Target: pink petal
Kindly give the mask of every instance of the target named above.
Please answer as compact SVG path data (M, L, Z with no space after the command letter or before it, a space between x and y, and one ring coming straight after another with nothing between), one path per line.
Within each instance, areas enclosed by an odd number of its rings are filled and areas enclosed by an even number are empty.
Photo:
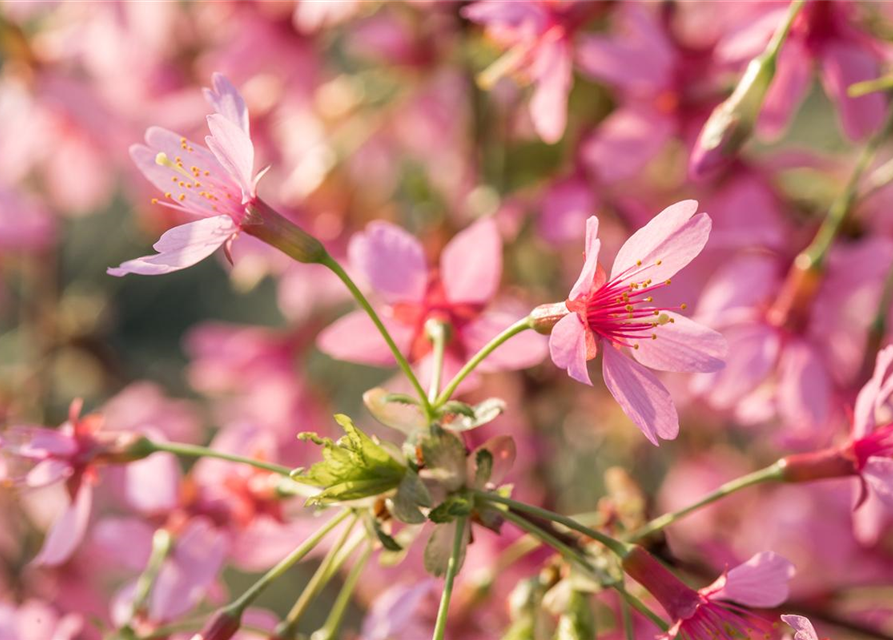
M600 251L600 241L598 238L598 218L595 216L590 216L587 220L586 225L585 256L583 268L568 297L569 300L574 300L589 293L598 270L598 259Z
M317 338L317 347L331 357L336 359L378 366L391 366L394 362L393 356L383 338L364 311L355 311L340 318L321 332ZM386 318L381 319L402 353L408 352L413 333L411 327Z
M391 640L395 638L404 638L419 637L430 635L431 628L420 620L420 612L424 603L438 593L439 583L431 577L415 582L390 586L375 599L363 621L361 637L365 640ZM499 3L503 4L518 4L516 3ZM478 2L473 7L483 3Z
M676 132L676 121L660 111L638 106L633 107L623 106L613 111L581 145L580 152L583 161L599 180L608 184L634 176L640 171L659 153Z
M529 108L534 127L543 141L550 144L558 142L564 134L567 120L567 102L573 79L572 69L573 61L573 50L570 42L562 37L541 44L536 50L531 72L536 84Z
M268 516L260 515L235 535L229 555L234 566L245 572L255 572L267 570L291 552L302 541L314 533L319 526L319 522L314 518L302 518L286 523L279 522Z
M571 313L559 320L553 329L549 339L549 347L551 357L556 366L567 370L570 377L585 384L591 385L587 364L588 359L587 355L586 330L581 319L577 313Z
M103 561L134 572L141 572L145 567L150 557L154 532L153 527L141 520L134 518L105 518L97 523L91 533L91 542L97 549Z
M48 531L43 546L33 562L35 565L54 566L62 564L69 559L84 538L91 514L93 489L83 482L73 502L69 505Z
M482 372L505 370L519 370L534 366L542 361L548 353L547 338L532 331L526 331L515 336L492 352L478 368ZM462 338L467 352L473 353L478 351L493 338L518 320L522 315L501 311L489 311L482 314L479 318L462 329Z
M363 274L371 286L386 300L390 302L422 300L428 284L428 271L424 250L416 238L398 226L386 222L376 221L368 224L363 232L354 235L349 243L348 254L351 265L358 271Z
M221 246L239 229L230 217L225 215L202 219L175 227L165 232L153 247L159 254L139 258L122 263L119 267L107 269L107 274L115 276L123 276L129 273L145 275L159 275L178 271L196 264L213 253Z
M73 469L71 465L68 461L53 459L48 459L40 462L29 471L25 479L26 485L33 488L43 487L60 481L72 475Z
M545 8L535 3L521 2L504 2L500 0L482 0L468 5L460 9L461 16L469 20L481 24L512 28L526 27L539 32L549 18Z
M124 475L123 490L129 506L143 514L155 514L171 510L178 504L181 472L176 456L164 453L157 453L146 458L125 465L123 469Z
M717 268L702 291L696 313L697 318L713 326L757 321L762 315L764 307L781 284L781 277L779 261L775 256L763 254L744 254L727 260Z
M861 438L873 431L876 425L875 411L887 398L880 395L885 381L892 379L893 367L893 345L889 345L880 351L877 356L874 371L872 377L859 393L855 403L852 435L854 439Z
M813 58L800 41L790 37L783 47L779 56L776 73L764 100L757 124L757 130L761 137L772 140L779 137L786 129L792 117L804 99L812 77Z
M485 218L470 226L458 234L445 246L440 259L440 275L448 300L454 303L488 303L498 290L502 269L502 240L494 218Z
M579 177L573 177L558 181L552 184L544 195L541 204L542 211L538 219L539 232L548 242L559 243L575 240L579 237L579 229L598 206L594 190L586 181Z
M795 634L793 640L819 640L816 632L810 621L805 616L793 615L789 614L780 616L785 623L795 630Z
M712 222L706 213L696 214L699 204L693 200L685 200L668 207L630 237L619 251L612 268L611 280L620 277L637 281L651 279L657 282L669 279L699 254L709 238Z
M848 87L857 82L874 79L880 75L880 66L876 57L866 48L855 43L842 40L832 40L824 45L820 58L822 83L830 99L835 103L844 133L852 140L862 140L879 127L886 112L886 102L881 92L874 92L858 98L852 98L847 95Z
M883 503L889 507L893 507L893 460L877 456L870 456L867 461L861 472L862 477L873 490L875 494Z
M816 349L803 340L792 340L784 348L779 363L778 402L780 414L787 425L799 430L815 429L824 425L828 417L832 390L831 382L825 363L820 359Z
M255 196L254 163L254 147L250 137L244 130L221 114L214 114L207 117L208 126L212 135L205 138L206 144L218 161L236 182L242 190L243 203L248 201Z
M675 52L664 31L655 18L655 14L643 5L622 5L621 21L610 37L586 36L581 39L577 49L577 62L582 72L597 80L609 83L627 91L649 93L655 93L669 85L677 61Z
M638 349L634 349L630 352L638 362L650 368L665 371L692 372L714 372L723 368L728 349L726 341L721 334L683 316L673 313L666 313L674 321L654 328L655 339L648 338L637 340Z
M63 431L38 427L13 427L5 436L14 444L23 443L16 447L16 453L25 457L36 458L51 456L67 457L77 453L78 446L71 434Z
M728 571L721 589L711 592L709 598L722 599L753 607L766 608L776 607L788 599L789 591L788 583L795 573L794 565L786 559L772 552L764 552L755 555L746 562Z
M677 437L679 429L678 416L670 394L658 379L650 371L623 355L619 350L609 346L603 349L603 377L607 388L626 414L642 431L652 444L659 446L658 438L669 440Z
M215 111L241 128L245 133L249 135L249 120L247 107L241 95L238 91L223 74L213 73L212 78L213 89L203 89L204 96Z
M725 361L725 367L714 376L705 376L703 392L708 393L711 403L718 408L725 409L730 408L764 381L776 364L781 344L779 333L773 328L758 322L758 324L744 325L728 330L725 334L728 344L728 354Z
M149 613L152 620L163 622L184 614L201 601L216 578L223 563L228 545L225 535L214 529L210 522L202 518L191 520L175 543L173 555L163 566L159 573L151 595Z

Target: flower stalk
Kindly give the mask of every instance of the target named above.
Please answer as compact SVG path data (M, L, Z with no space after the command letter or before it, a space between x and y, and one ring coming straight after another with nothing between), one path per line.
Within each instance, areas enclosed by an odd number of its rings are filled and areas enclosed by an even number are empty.
M450 558L448 562L444 586L438 611L432 640L443 640L445 635L447 617L455 579L459 568L459 559L465 534L465 527L467 526L466 517L462 516L456 520L456 529Z
M199 458L206 457L246 464L257 468L288 477L292 470L288 467L252 458L215 450L207 447L174 442L146 441L152 452L168 452L179 456Z

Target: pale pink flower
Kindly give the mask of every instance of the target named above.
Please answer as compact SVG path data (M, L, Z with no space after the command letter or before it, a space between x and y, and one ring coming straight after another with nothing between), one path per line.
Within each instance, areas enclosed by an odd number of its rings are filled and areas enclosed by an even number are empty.
M83 637L84 629L84 619L80 614L72 613L61 615L48 603L34 599L30 599L15 607L5 603L0 603L0 640L75 640Z
M559 320L552 331L549 344L552 360L576 380L591 385L587 364L601 350L603 378L608 389L627 414L653 444L658 445L658 438L673 439L678 433L678 416L669 392L648 368L666 371L715 371L722 368L726 345L721 335L674 312L681 307L668 308L654 302L652 294L669 285L671 277L698 255L706 243L711 229L711 221L706 213L697 213L697 202L688 200L668 207L627 240L616 257L609 277L599 264L598 218L592 216L587 222L585 261L581 272L565 303L571 313Z
M724 573L712 584L697 591L687 586L644 549L637 547L622 563L626 572L644 587L658 600L672 620L671 629L660 638L668 640L679 638L687 640L715 640L719 638L766 638L775 636L773 622L754 614L746 607L769 608L778 606L787 599L789 592L788 582L795 573L793 564L772 552L757 553L746 562Z
M199 262L235 238L250 208L258 204L256 186L263 173L254 174L254 147L249 134L248 110L240 94L223 75L213 74L213 89L205 89L205 97L216 112L206 118L212 135L206 137L207 148L160 127L152 127L146 131L146 145L133 145L130 150L131 156L138 167L155 186L166 194L161 204L199 219L173 228L165 233L154 246L158 254L124 262L120 267L107 269L109 274L120 277L127 274L158 275L184 269Z
M510 49L493 67L499 66L501 73L524 72L535 85L529 108L532 121L539 136L547 143L555 143L564 135L567 118L567 101L573 82L574 48L573 39L577 31L596 13L604 9L597 3L572 1L559 3L542 0L527 2L503 2L499 0L481 0L461 9L465 18L484 25L489 35Z
M494 219L479 220L453 238L442 251L438 269L429 269L424 250L418 240L397 226L386 222L373 222L351 240L348 253L352 267L366 279L385 304L381 318L400 349L413 363L417 363L424 378L429 377L432 364L432 345L424 330L425 322L431 318L447 322L451 329L444 360L445 380L455 373L466 360L498 333L522 316L504 312L490 304L498 290L502 271L502 241ZM340 319L321 333L318 340L319 348L334 358L381 366L392 364L394 358L364 311L356 311ZM521 334L496 350L479 368L483 371L522 369L538 362L545 356L545 343L538 335Z

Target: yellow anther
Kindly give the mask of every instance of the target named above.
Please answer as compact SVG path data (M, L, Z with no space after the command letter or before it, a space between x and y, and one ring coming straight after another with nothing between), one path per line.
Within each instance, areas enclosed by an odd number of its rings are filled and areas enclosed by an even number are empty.
M670 285L671 283L671 279L667 279L665 282L666 285Z
M653 302L653 297L651 296L649 296L645 298L645 301L650 303Z
M663 314L660 314L658 319L658 323L662 325L669 323L672 319L665 313L661 313Z
M634 345L633 344L633 348L637 350L639 349L639 345L638 343Z
M210 174L211 173L207 170L205 170L204 173L205 176L209 176Z
M165 195L166 198L172 198L172 196L171 192L166 192Z
M625 307L627 311L632 311L634 307L630 304L627 304Z
M643 261L639 260L636 262L637 266L641 266Z
M680 306L681 309L683 310L687 309L687 305L686 303L682 303Z
M651 336L652 340L656 340L657 339L657 335L656 334L652 334Z
M658 316L660 312L656 310L654 310L653 313L653 315Z
M178 200L182 202L183 201L185 200L186 196L185 194L181 194L178 196Z
M151 200L151 204L156 204L158 203L158 199L156 198L152 198Z
M156 156L156 164L169 168L179 173L187 178L192 179L182 166L179 158L177 158L177 164L172 163L164 152L159 152ZM174 177L174 178L176 182L176 177Z
M658 266L662 264L662 260L657 260L656 263L657 267Z

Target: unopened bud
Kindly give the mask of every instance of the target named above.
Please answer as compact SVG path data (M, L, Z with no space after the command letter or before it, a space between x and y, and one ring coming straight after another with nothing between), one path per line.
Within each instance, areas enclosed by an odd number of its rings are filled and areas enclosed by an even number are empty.
M856 459L851 446L843 446L806 453L787 456L781 460L782 480L789 483L797 483L852 476L858 474Z
M97 433L98 449L95 459L98 462L109 464L122 464L144 459L156 451L153 443L141 433L128 431L110 432L106 431Z
M241 626L241 613L234 613L225 609L214 614L201 631L192 636L191 640L229 640L234 636Z
M531 327L538 333L546 335L550 334L556 323L571 312L564 302L539 305L531 312L528 317L531 323Z
M752 60L732 94L722 103L715 108L701 131L691 155L689 165L689 174L692 179L701 180L731 162L745 142L750 138L765 97L775 73L775 57L762 55Z

